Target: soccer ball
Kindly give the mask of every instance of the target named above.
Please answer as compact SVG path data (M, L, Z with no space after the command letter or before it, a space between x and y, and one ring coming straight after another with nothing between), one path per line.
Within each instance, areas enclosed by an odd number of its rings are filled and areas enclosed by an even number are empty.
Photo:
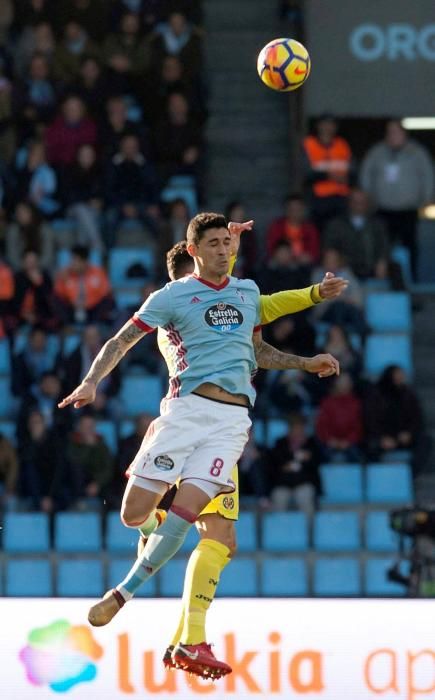
M260 78L266 86L274 90L284 92L293 91L302 85L307 79L309 75L311 67L311 63L309 54L306 48L300 43L293 39L285 38L279 38L271 41L263 47L258 56L257 65L257 70Z

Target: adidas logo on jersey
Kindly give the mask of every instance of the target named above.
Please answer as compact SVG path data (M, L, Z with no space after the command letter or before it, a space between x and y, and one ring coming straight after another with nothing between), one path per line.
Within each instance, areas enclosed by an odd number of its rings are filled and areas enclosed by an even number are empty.
M200 299L196 296L194 296L191 300L190 304L196 303L200 303Z

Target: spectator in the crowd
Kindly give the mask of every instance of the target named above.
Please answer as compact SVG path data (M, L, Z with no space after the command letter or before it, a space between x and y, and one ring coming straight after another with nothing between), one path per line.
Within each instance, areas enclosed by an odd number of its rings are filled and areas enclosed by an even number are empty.
M116 460L116 467L114 471L113 480L110 489L109 502L112 507L119 507L125 488L127 470L135 457L153 419L153 416L144 413L138 415L135 419L133 432L124 438L120 440L118 452Z
M101 140L104 145L105 154L110 158L114 156L120 149L122 139L128 135L134 135L139 139L141 151L145 153L148 151L148 140L144 128L129 119L126 99L121 96L113 96L108 99L105 108L106 114L101 127Z
M59 436L63 437L67 434L71 427L71 410L65 412L58 408L58 404L62 397L62 388L60 379L56 371L50 371L41 375L38 382L22 401L19 412L17 422L17 435L20 440L26 433L26 429L28 418L31 412L35 410L42 414L47 427L56 431Z
M92 55L98 58L99 52L97 45L92 42L84 28L75 21L70 21L62 28L63 32L63 37L56 50L54 60L54 68L56 76L65 83L70 83L77 79L80 71L81 62L84 56Z
M182 93L173 93L168 97L167 113L154 128L152 141L154 148L154 154L156 163L163 182L167 181L172 175L190 175L197 178L199 173L202 139L202 130L196 119L191 116L188 101Z
M53 0L15 0L15 6L14 25L15 29L21 31L28 27L33 27L42 23L48 23L52 20Z
M17 76L25 79L27 75L32 56L36 53L45 57L51 67L53 64L56 47L56 43L53 31L49 21L46 20L38 22L35 26L27 25L21 35L14 49L14 71Z
M23 252L21 269L15 274L15 294L14 303L16 313L20 322L40 325L48 331L58 328L58 320L54 308L54 302L52 282L50 275L41 265L39 257L36 251L30 249Z
M315 348L315 330L304 313L299 313L286 316L276 321L265 328L263 332L266 340L272 345L281 351L299 355L309 355L314 354Z
M421 404L414 390L407 381L406 375L402 368L396 365L390 365L385 369L377 383L367 394L365 402L365 420L367 435L367 451L370 459L377 459L384 454L396 450L415 450L423 429L423 421Z
M13 273L9 265L0 257L0 338L4 337L9 330L15 325L15 305L14 301L15 293L15 282Z
M135 94L138 80L146 71L149 66L150 56L149 46L144 40L141 33L140 19L138 15L132 12L126 12L122 17L116 32L108 35L104 43L104 57L115 78L121 78L127 89L123 94Z
M52 218L60 208L60 204L57 197L58 182L56 172L48 163L46 157L46 150L43 142L39 140L33 140L23 152L19 154L23 161L18 163L18 167L16 173L16 188L15 193L16 201L27 200L35 206L41 215L47 218Z
M2 159L8 163L12 160L15 146L15 134L13 114L13 91L12 84L9 78L5 58L0 55L0 160Z
M276 244L275 248L266 265L258 274L259 285L263 293L269 294L289 289L303 288L309 284L311 268L293 255L291 244L286 240L281 240ZM315 276L316 281L321 278Z
M168 55L163 58L159 71L150 71L149 79L142 82L139 86L141 101L144 113L149 123L155 124L166 110L168 98L173 92L182 93L188 101L192 115L202 123L206 115L204 92L200 80L187 77L184 66L179 57L175 55Z
M97 159L96 149L93 145L84 144L79 147L75 161L70 165L64 167L61 178L61 194L62 202L67 214L76 224L74 235L74 242L80 245L86 245L95 250L102 252L104 247L101 235L101 223L104 194L103 190L101 169Z
M390 248L387 231L384 222L380 217L373 214L368 196L363 190L356 188L350 192L347 213L330 221L325 229L323 240L325 248L333 248L339 251L357 277L363 280L370 278L385 279L390 278L394 289L402 288L403 284L400 272L390 259Z
M104 37L108 28L108 19L109 3L104 0L69 0L69 2L63 2L55 1L55 5L53 8L52 16L54 15L56 27L60 29L64 27L70 22L80 25L94 42L100 42Z
M62 445L62 440L55 428L50 427L44 415L38 409L32 409L26 418L26 429L22 432L19 442L20 474L20 495L30 501L29 505L32 510L40 510L47 513L66 507L69 503L66 474L64 463L64 451Z
M89 249L83 246L76 245L72 250L72 256L70 265L59 271L56 278L54 291L60 316L65 323L82 323L103 322L111 319L114 304L109 280L106 272L102 267L89 263Z
M417 235L418 209L432 201L435 193L434 184L434 167L430 154L424 147L408 137L407 133L399 121L392 120L387 123L384 140L376 144L368 151L361 165L361 184L364 190L368 192L387 225L392 245L398 242L409 248L412 273L415 281L417 273L418 254Z
M47 223L43 223L39 212L28 202L23 201L18 203L15 209L15 213L14 218L8 227L6 233L6 254L9 262L17 271L20 267L25 251L32 250L38 254L41 266L45 269L50 269L54 261L53 231Z
M84 56L81 61L79 74L76 81L72 85L72 92L80 98L86 106L90 115L97 120L102 118L104 111L104 105L107 97L111 91L110 85L106 75L102 68L101 64L97 58L93 56Z
M141 152L138 138L133 134L128 134L121 139L119 152L115 154L107 171L106 198L106 204L110 210L111 228L116 229L119 222L125 219L140 219L154 232L159 214L157 181L154 168Z
M305 183L307 188L313 220L321 232L329 219L344 212L350 189L352 170L352 153L349 145L345 139L337 135L338 123L332 115L323 115L316 121L314 134L307 136L303 143L303 153L305 165Z
M82 100L78 97L74 96L70 96L63 101L61 112L57 118L50 125L46 131L46 143L48 159L50 163L60 166L69 164L73 162L75 158L80 145L87 144L95 145L97 140L96 127L95 121L86 115L86 109Z
M171 249L174 244L185 239L187 228L191 215L185 200L181 198L176 198L167 205L167 215L162 219L158 237L160 252L157 263L160 262L159 273L163 279L167 277L166 260L166 252Z
M327 304L318 304L312 309L313 318L335 325L344 326L348 332L354 332L364 336L368 329L364 317L363 308L364 302L362 289L358 280L346 263L339 251L328 247L323 253L320 267L314 269L311 276L311 281L315 283L324 277L326 272L330 272L349 281L348 286L337 300L332 301Z
M9 440L0 432L0 509L13 510L16 504L17 490L17 484L19 472L19 465L15 448Z
M320 405L316 423L316 433L324 452L324 458L328 461L339 459L346 461L358 461L361 456L360 446L364 435L362 403L354 391L353 381L349 373L344 372L334 379L329 396L323 399Z
M312 265L318 262L320 250L319 245L319 234L313 223L307 220L305 205L303 199L300 195L294 194L286 198L285 203L285 215L274 220L270 225L268 229L266 242L268 255L272 254L277 245L281 240L285 240L290 244L292 252L293 259L303 265Z
M340 370L349 373L355 381L358 378L362 368L362 361L361 354L352 346L345 328L337 325L330 325L325 342L320 352L332 354L340 363Z
M185 67L187 74L192 77L197 76L201 69L202 57L201 45L202 41L200 30L191 24L184 13L180 10L171 12L166 21L157 25L151 44L152 48L153 64L158 65L162 62L165 55L177 55L180 59Z
M94 325L88 325L83 329L81 342L75 351L65 358L60 369L60 373L63 378L63 391L66 396L72 392L74 388L80 384L82 377L86 375L104 343L101 331ZM110 403L120 390L121 378L119 366L117 366L99 383L95 400L89 409L96 414L107 415L113 415L116 410L116 406L111 406Z
M24 134L29 134L38 122L48 123L54 116L58 100L59 86L51 75L51 66L46 56L41 53L35 53L31 58L28 72L22 81L16 81L14 88L14 109L17 121L21 126Z
M47 340L47 335L44 329L35 325L31 330L23 350L13 358L12 367L12 390L14 394L23 398L33 391L36 385L44 375L54 370L56 362L56 356L50 352Z
M310 517L314 514L317 498L321 491L319 468L321 461L321 453L316 440L308 431L305 418L301 415L295 415L290 419L287 435L277 440L269 455L269 468L272 488L270 494L270 499L273 506L280 510L286 510L292 505L306 513Z
M240 247L237 256L237 260L235 268L237 273L236 276L240 276L250 278L255 275L255 271L258 265L257 252L257 237L254 229L244 233L246 234L241 237ZM228 203L225 208L225 217L228 222L242 223L248 219L244 204L236 199Z
M285 416L295 412L301 412L312 405L313 398L310 392L305 375L302 371L286 370L282 371L269 371L267 379L267 396L270 403L280 414Z
M103 438L98 433L95 420L92 416L84 414L78 419L74 432L70 435L67 446L67 461L69 478L74 500L78 506L94 505L96 498L101 502L112 479L114 463L113 457Z
M244 495L247 493L257 497L257 505L265 509L270 507L269 493L270 491L270 476L269 471L264 468L267 460L266 449L262 446L256 443L254 436L254 430L252 430L238 463L239 473L239 485L240 493Z

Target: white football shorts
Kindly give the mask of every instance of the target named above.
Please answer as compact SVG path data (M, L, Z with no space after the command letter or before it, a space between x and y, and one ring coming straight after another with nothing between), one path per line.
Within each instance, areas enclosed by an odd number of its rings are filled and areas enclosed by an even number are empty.
M251 423L247 408L231 404L223 403L190 394L183 397L163 400L161 404L161 415L152 422L137 454L128 470L128 475L162 481L170 485L188 478L208 481L221 486L220 493L233 492L235 487L231 477L232 469L239 459L246 444Z

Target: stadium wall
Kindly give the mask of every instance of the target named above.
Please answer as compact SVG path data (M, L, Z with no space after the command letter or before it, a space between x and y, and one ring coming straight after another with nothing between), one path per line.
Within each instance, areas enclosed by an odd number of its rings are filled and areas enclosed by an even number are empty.
M185 700L205 696L218 700L261 698L320 700L418 700L435 697L435 657L432 602L419 600L218 600L210 611L209 632L218 656L230 663L234 673L215 684L192 679L182 672L165 672L160 660L173 631L179 610L179 602L172 600L138 600L128 605L107 628L92 629L86 623L86 612L91 601L80 599L10 599L0 601L0 653L2 673L1 700L46 700L63 696L81 700L115 700L129 698L181 698Z

